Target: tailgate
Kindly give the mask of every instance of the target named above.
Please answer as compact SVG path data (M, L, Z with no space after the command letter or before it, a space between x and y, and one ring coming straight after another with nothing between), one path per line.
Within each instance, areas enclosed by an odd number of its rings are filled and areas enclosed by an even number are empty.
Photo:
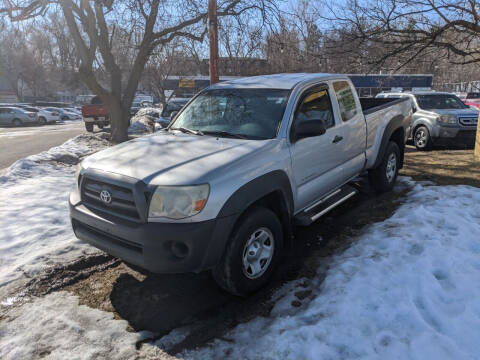
M108 114L108 110L106 106L104 105L84 105L82 108L82 113L83 117L93 117L104 116Z

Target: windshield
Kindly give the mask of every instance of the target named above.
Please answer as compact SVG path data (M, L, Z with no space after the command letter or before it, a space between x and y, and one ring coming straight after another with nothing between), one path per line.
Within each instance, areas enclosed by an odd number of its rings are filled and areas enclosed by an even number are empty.
M433 94L429 95L416 95L416 97L418 104L421 109L431 110L432 109L461 109L468 108L458 97L454 95L440 94Z
M194 99L192 103L178 116L171 128L185 128L206 133L228 134L241 135L248 138L257 139L267 139L275 137L285 109L289 94L289 90L271 89L215 89L205 91Z

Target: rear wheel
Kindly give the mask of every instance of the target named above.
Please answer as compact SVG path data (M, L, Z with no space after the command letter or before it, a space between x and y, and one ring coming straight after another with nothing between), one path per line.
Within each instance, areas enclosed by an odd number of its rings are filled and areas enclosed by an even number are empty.
M38 124L41 125L45 125L47 122L45 117L39 117L38 120Z
M413 138L414 144L417 149L418 150L423 151L430 150L432 146L432 141L430 136L429 131L426 126L419 126L415 131Z
M212 272L214 278L220 287L235 295L244 296L262 287L270 278L280 255L283 244L283 235L281 223L272 211L263 207L254 207L239 220L232 233L228 244L220 263Z
M65 115L61 117L61 120L66 121L64 120L69 120L69 117Z
M93 132L94 124L92 123L85 123L85 127L87 132Z
M400 161L400 151L398 146L395 142L389 141L386 151L379 166L375 169L369 171L369 180L372 187L378 192L383 192L390 191L393 187L395 183L398 173Z
M19 119L15 118L14 120L13 118L12 124L15 126L22 126L23 124L23 122Z

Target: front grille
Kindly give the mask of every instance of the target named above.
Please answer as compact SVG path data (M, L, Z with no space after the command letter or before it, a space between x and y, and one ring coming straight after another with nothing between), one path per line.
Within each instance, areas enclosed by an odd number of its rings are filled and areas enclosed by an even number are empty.
M460 117L459 120L460 124L464 126L476 126L478 121L477 117Z
M126 187L101 181L87 177L84 177L81 182L81 195L83 204L92 210L102 211L103 212L136 221L140 220L140 216L135 202L135 198L131 188ZM100 194L103 190L107 190L111 195L111 202L107 203L101 199Z

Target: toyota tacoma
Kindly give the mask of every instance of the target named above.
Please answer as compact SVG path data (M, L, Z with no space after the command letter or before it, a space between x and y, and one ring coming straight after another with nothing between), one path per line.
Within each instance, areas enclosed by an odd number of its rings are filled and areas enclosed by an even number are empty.
M360 175L367 174L374 188L381 193L393 188L399 168L403 166L405 142L410 130L412 107L410 98L390 99L359 99L348 76L327 74L280 74L246 78L214 84L196 95L175 117L167 128L151 135L135 139L99 152L83 160L76 173L77 186L69 198L72 226L77 237L128 263L155 273L180 273L210 270L220 286L233 294L245 295L254 291L266 283L281 258L283 251L294 243L293 230L295 226L307 226L332 209L355 195L358 191L350 182Z

